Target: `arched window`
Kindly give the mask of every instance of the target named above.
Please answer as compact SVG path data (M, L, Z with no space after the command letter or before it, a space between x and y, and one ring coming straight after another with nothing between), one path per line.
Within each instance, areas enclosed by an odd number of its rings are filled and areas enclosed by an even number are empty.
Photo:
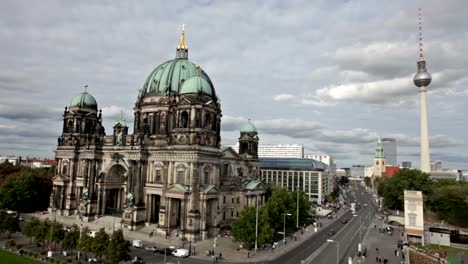
M181 115L180 124L181 127L184 128L188 128L188 124L189 118L187 111L183 111Z
M178 183L184 185L185 185L186 169L186 167L181 164L182 165L177 166L176 169L176 183Z
M203 184L208 185L206 184L210 184L210 177L211 169L208 165L208 167L205 167L203 173Z
M161 182L161 169L156 169L155 172L154 177L154 181L157 183Z
M205 116L205 128L210 129L211 127L211 121L212 123L211 115L210 113L206 113Z
M68 173L68 160L64 160L62 164L62 175L67 175Z
M222 168L222 175L224 176L228 176L229 174L229 169L230 169L228 164L224 164Z

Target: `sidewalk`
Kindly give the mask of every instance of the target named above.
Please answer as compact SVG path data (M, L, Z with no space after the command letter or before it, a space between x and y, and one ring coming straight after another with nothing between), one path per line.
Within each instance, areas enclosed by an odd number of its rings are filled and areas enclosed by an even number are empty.
M269 260L274 258L300 245L303 240L315 234L313 225L306 228L303 232L299 231L286 237L286 246L283 246L283 241L278 241L278 247L273 250L270 245L263 249L260 244L256 254L253 249L249 251L244 249L239 250L240 243L234 242L231 237L218 237L216 243L216 248L213 247L214 243L214 238L204 240L192 244L192 250L195 250L195 255L192 254L191 258L207 260L212 260L212 257L208 255L208 251L214 250L216 257L221 253L223 262L253 262ZM189 248L189 242L183 243L181 239L175 236L176 231L171 233L171 237L167 239L161 235L155 233L152 237L148 236L151 231L151 227L144 227L137 231L132 231L124 230L124 236L126 240L133 240L137 239L142 240L144 245L163 247L173 246ZM110 216L103 217L91 222L84 222L79 220L74 216L62 216L50 214L42 215L35 213L24 215L28 217L34 216L44 221L47 217L52 222L56 216L56 221L68 226L75 224L78 226L83 225L83 227L87 226L90 230L98 230L104 227L106 232L111 233L113 224L119 222L120 218L114 218ZM323 218L318 221L323 225L319 229L325 227L348 211L343 209L338 212L333 219ZM296 234L297 240L293 239Z

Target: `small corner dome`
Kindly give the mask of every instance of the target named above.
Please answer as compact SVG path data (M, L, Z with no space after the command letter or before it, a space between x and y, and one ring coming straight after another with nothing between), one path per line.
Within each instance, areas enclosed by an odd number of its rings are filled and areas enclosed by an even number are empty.
M250 121L244 125L241 129L240 132L243 133L241 132L248 133L257 133L257 129Z
M214 95L214 89L210 83L206 79L199 75L194 75L196 76L191 77L183 83L181 88L180 90L180 94L201 93L206 94L211 96Z
M70 104L70 107L93 108L91 109L97 110L97 103L95 99L92 95L87 92L83 92L73 98Z

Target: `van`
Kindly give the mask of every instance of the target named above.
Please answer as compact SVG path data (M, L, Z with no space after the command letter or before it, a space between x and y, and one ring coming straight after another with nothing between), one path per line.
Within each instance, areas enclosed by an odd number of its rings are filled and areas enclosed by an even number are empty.
M142 240L133 240L132 244L135 248L139 248L143 247L143 243Z
M172 255L176 257L179 257L184 258L189 256L189 251L187 249L183 249L184 248L180 249L176 249L175 251L173 251Z

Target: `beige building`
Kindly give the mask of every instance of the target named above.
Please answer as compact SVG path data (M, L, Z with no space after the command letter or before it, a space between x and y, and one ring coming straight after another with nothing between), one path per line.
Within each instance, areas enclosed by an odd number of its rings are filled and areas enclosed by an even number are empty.
M132 135L122 116L116 122L109 135L105 134L102 124L102 114L94 97L86 91L73 98L69 107L65 107L62 132L59 138L55 158L57 163L49 209L62 215L78 217L87 222L115 212L122 217L123 226L131 230L144 225L151 226L162 233L172 229L181 230L183 236L191 240L199 240L215 234L220 227L230 226L233 220L237 219L243 207L255 204L255 198L264 203L265 186L257 178L259 172L258 149L259 136L255 127L250 121L240 130L239 151L220 146L221 106L212 82L200 66L188 60L188 50L183 33L174 59L162 63L150 73L138 94L134 109L134 125Z
M423 203L423 195L421 191L404 190L404 201L405 223L405 232L406 240L408 241L424 244L424 226Z

